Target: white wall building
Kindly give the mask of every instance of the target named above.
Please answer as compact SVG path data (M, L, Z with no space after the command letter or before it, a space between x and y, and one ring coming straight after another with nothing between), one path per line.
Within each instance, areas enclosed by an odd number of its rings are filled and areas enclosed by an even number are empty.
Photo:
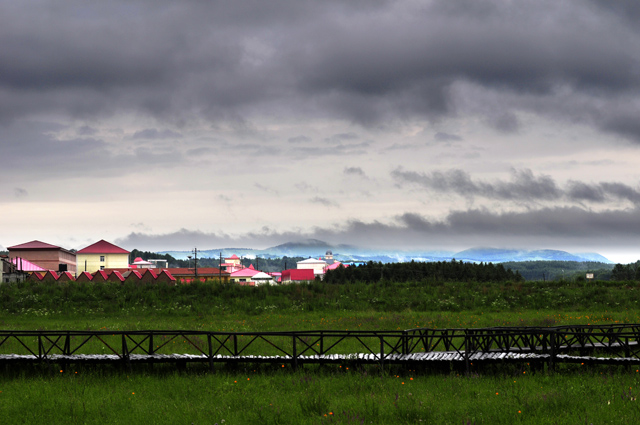
M310 258L302 261L297 262L297 269L312 269L315 276L321 276L324 274L324 270L327 266L327 262L320 259Z

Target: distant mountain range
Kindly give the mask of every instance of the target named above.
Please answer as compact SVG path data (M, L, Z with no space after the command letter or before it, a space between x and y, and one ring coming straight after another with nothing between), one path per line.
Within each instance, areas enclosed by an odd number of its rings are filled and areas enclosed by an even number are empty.
M228 248L203 250L198 252L200 258L218 258L221 254L224 259L234 254L240 257L249 258L311 257L323 256L330 250L338 261L378 261L382 262L427 261L449 261L453 259L468 262L494 262L492 263L531 261L565 261L614 263L605 257L596 253L571 253L559 250L535 250L503 249L488 247L477 247L458 252L448 251L419 251L377 250L365 249L349 245L331 245L323 241L315 239L310 239L300 242L290 242L264 249L238 248ZM177 259L187 259L187 255L192 255L191 251L160 251L161 254L169 254Z

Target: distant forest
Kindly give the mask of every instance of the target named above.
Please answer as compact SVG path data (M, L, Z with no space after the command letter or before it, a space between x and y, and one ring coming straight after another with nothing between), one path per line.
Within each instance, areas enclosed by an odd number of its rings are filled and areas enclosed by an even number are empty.
M328 283L347 283L360 282L371 283L380 281L403 282L415 280L423 280L441 282L465 282L469 281L478 282L521 282L525 280L519 273L506 268L502 264L482 263L468 263L453 260L448 262L419 262L391 263L371 262L355 267L340 267L326 272L324 281Z
M384 263L371 261L358 267L343 268L328 272L325 277L326 282L335 283L361 281L365 282L378 281L382 278L394 281L414 280L499 282L508 281L550 281L554 280L585 281L587 272L593 274L595 280L640 281L640 261L624 265L599 262L551 261L534 261L494 263L468 263L453 260L438 262ZM258 258L241 260L247 268L251 263L256 269L267 272L279 272L287 268L296 268L296 263L305 259L305 257L285 257L272 259ZM133 249L131 253L131 258L141 257L145 260L154 259L166 259L171 267L194 267L194 260L179 260L168 254L161 254ZM219 258L198 258L198 267L219 267Z
M590 273L594 274L594 279L599 280L611 280L612 274L613 264L598 262L553 261L525 261L521 262L503 262L503 266L517 271L528 281L572 280L570 281L586 279L586 274Z

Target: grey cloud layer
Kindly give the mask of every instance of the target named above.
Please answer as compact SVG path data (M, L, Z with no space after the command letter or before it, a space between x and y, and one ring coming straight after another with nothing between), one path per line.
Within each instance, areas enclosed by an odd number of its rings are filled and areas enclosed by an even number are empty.
M265 247L286 242L314 238L337 244L346 243L374 248L396 248L405 249L417 247L427 250L453 246L469 247L475 244L491 245L500 244L521 244L524 239L529 246L557 245L558 237L563 237L563 244L578 244L584 248L588 247L601 248L605 246L630 247L635 246L640 235L640 211L636 209L595 212L576 207L563 208L547 208L524 212L495 213L482 209L452 212L443 221L430 220L418 213L404 213L390 223L350 220L345 225L328 228L319 227L309 231L295 230L280 232L270 229L239 235L200 232L183 229L174 233L159 235L132 233L116 242L124 246L151 249L166 249L167 246L189 248L196 244L203 249L238 246L249 247Z
M626 184L613 182L586 183L575 181L569 181L565 188L560 188L553 178L545 175L535 176L531 170L512 170L511 181L499 181L489 182L473 180L469 173L458 169L449 170L444 172L436 171L429 173L421 173L397 168L390 174L400 184L414 184L425 189L445 193L454 193L472 199L476 197L482 197L492 199L518 201L548 201L569 200L575 202L589 202L602 203L610 201L628 201L635 205L640 205L640 191Z
M468 107L500 131L515 132L522 126L514 112L525 111L556 119L578 121L640 142L638 116L640 32L628 17L639 9L631 2L619 2L615 7L604 1L568 0L526 0L511 3L495 0L410 2L354 1L301 2L296 0L225 2L120 1L89 3L76 0L4 2L0 24L0 121L54 111L74 117L96 117L129 110L176 122L196 116L210 120L239 120L281 112L296 115L345 118L365 124L388 118L449 117ZM465 85L478 86L494 95L495 103L473 98L482 91L469 92Z

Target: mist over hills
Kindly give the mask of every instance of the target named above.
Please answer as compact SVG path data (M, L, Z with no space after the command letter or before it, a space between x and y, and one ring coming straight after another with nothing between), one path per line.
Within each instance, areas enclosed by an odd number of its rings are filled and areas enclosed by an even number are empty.
M531 261L565 261L614 263L605 257L597 253L570 253L565 251L548 249L537 250L507 249L488 247L476 247L457 252L438 250L414 250L410 251L369 249L344 244L332 245L317 239L308 239L303 241L286 243L264 249L240 248L226 248L199 250L197 255L202 258L217 258L221 255L224 258L235 254L240 257L250 258L310 257L324 256L330 250L338 261L377 261L384 262L423 261L449 261L453 259L468 262L494 262L492 263ZM160 251L161 254L169 254L178 259L187 259L187 255L193 255L191 251Z

